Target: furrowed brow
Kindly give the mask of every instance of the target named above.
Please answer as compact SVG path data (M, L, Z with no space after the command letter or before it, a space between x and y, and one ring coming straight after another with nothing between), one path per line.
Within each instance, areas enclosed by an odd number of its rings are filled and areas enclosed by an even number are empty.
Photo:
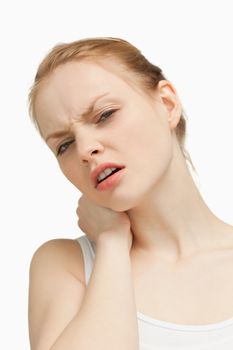
M90 104L82 115L83 118L85 118L92 114L93 113L96 102L103 97L109 94L109 92L108 92L101 95L95 97L94 99ZM57 131L49 135L45 138L46 143L48 143L48 140L51 139L57 139L64 136L68 135L70 132L70 130L68 129L64 130Z

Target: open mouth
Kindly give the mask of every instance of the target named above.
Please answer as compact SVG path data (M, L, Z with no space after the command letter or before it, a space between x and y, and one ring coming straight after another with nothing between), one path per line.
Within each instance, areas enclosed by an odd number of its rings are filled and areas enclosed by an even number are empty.
M122 169L123 168L116 168L116 169L112 171L109 175L107 175L104 179L100 180L97 179L97 185L102 182L106 180L107 178L112 176L114 174Z

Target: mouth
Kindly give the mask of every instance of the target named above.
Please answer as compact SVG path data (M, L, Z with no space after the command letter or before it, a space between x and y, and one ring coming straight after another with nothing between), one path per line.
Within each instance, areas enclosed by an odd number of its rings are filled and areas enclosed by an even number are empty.
M112 176L114 174L122 169L123 168L117 168L114 170L108 175L103 179L99 180L97 177L97 184L96 184L98 187L98 184L104 181L108 178Z
M99 191L103 191L110 190L118 186L121 181L121 179L125 176L126 170L126 168L120 168L116 169L110 174L100 181L99 182L96 187L97 190Z
M92 181L95 188L102 182L106 181L106 179L112 176L126 166L110 162L107 163L104 163L99 165L93 172L92 170L91 177Z

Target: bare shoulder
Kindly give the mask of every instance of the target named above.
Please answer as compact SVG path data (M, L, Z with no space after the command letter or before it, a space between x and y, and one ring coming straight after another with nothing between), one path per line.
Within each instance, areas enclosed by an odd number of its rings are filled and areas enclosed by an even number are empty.
M32 257L30 265L29 274L28 309L29 334L31 349L40 350L49 349L59 336L63 330L80 310L86 290L86 288L82 280L82 271L83 265L81 248L77 240L67 239L53 239L42 244L35 252Z
M222 246L223 250L224 250L225 247L225 250L233 251L233 226L229 224L222 221L221 220L222 226L222 228L220 228L219 232L221 232L220 240L219 245ZM220 244L221 241L222 245Z
M78 241L74 239L68 239L61 238L57 239L53 239L45 242L40 246L37 249L34 253L31 260L30 269L34 266L38 264L42 264L56 265L62 267L78 279L85 285L84 266L83 256L82 251L80 245Z

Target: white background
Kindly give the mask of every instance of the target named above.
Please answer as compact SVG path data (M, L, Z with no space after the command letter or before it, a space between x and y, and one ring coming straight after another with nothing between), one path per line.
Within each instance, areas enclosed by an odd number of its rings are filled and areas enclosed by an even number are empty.
M88 37L105 36L120 37L129 41L140 49L147 58L162 68L166 76L176 87L188 117L187 146L199 175L197 179L201 193L211 210L224 221L233 224L232 206L233 202L233 164L232 160L233 142L232 134L233 120L232 106L233 54L232 46L233 40L232 1L163 0L159 1L69 1L22 1L2 1L0 11L0 83L1 95L0 99L1 185L1 218L0 222L1 244L1 272L1 349L29 349L27 317L28 275L30 261L33 253L43 242L55 238L74 238L84 234L77 228L76 206L80 193L62 174L53 155L40 138L29 119L27 108L27 95L40 61L55 44Z

